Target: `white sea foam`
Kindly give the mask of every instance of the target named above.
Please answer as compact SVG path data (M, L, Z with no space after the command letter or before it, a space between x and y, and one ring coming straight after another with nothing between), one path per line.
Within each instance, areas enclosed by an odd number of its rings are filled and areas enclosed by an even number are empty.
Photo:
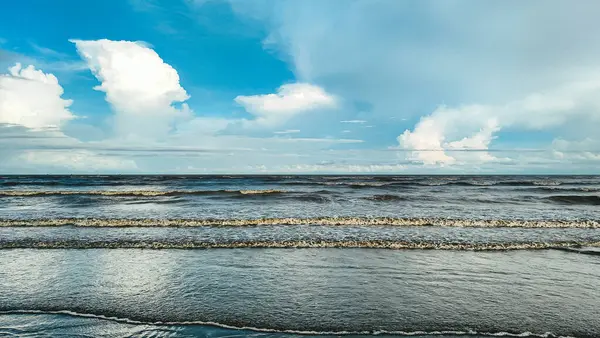
M537 250L560 249L586 254L596 254L596 251L577 250L582 247L595 248L600 247L600 242L542 242L468 243L438 242L416 242L377 240L362 241L358 240L343 241L303 240L261 241L214 242L210 241L154 241L132 240L90 241L75 240L53 241L23 240L19 241L0 241L0 249L32 248L37 249L90 249L94 248L111 249L152 249L156 250L167 249L221 249L244 248L367 248L399 250L448 250L481 251Z
M34 310L13 310L11 311L0 311L0 314L36 314L65 315L84 318L91 318L135 325L154 325L158 326L189 325L199 325L219 327L224 329L241 330L270 333L283 333L301 335L387 335L410 336L441 335L455 335L459 336L472 335L500 337L531 337L548 338L552 337L561 338L574 338L576 337L558 335L548 332L543 333L523 332L519 333L503 332L483 332L472 330L461 331L457 330L427 331L376 330L368 331L325 331L303 330L282 330L267 328L261 328L249 326L234 326L221 323L206 321L143 321L105 315L81 313L67 310L50 311Z
M99 227L187 227L210 226L240 226L299 225L350 226L427 226L450 227L466 227L489 228L503 227L512 228L600 228L600 220L589 219L577 220L529 220L507 219L457 219L435 218L404 218L382 217L331 217L297 218L291 217L287 218L232 219L156 219L148 218L136 219L114 218L56 218L34 219L0 219L0 227L45 227L62 226Z

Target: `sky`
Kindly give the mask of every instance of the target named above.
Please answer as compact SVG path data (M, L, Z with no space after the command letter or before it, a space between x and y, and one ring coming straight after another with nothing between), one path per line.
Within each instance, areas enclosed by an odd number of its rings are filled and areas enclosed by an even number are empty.
M599 174L600 163L600 40L599 1L533 0L478 1L454 0L163 0L7 0L0 5L0 174L77 174L81 173L132 174L342 174Z

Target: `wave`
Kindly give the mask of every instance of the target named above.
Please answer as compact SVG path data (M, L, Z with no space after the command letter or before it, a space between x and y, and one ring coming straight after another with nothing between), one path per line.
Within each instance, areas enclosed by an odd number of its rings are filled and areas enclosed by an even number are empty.
M238 192L244 195L266 194L278 194L283 193L286 191L278 190L274 190L270 189L268 190L248 190L230 191L227 192Z
M317 186L336 187L354 189L416 189L424 187L431 187L458 186L488 188L497 186L530 187L547 187L593 185L600 185L600 180L596 177L582 177L578 178L570 177L507 177L485 176L362 176L263 176L255 175L251 176L237 175L229 176L225 175L205 176L82 176L51 176L34 176L6 177L0 180L0 186L12 187L17 186L51 186L80 187L143 186L151 184L159 184L183 186L187 184L194 186L212 186L226 184L235 184L243 180L257 185L264 184L275 184L281 186Z
M322 190L313 192L301 191L289 191L270 189L264 190L182 190L160 191L147 190L115 191L102 191L98 190L82 191L71 191L67 190L59 191L0 191L0 198L21 197L34 198L41 197L108 197L132 198L124 203L130 204L140 204L149 202L162 204L167 203L178 203L182 201L178 200L156 200L155 197L174 197L197 196L205 196L211 198L222 198L245 199L251 200L277 197L289 200L295 200L303 202L324 203L331 202L334 192ZM88 204L95 203L95 201L89 201ZM73 203L80 203L74 199Z
M293 191L273 189L255 190L0 190L0 198L21 197L83 196L90 196L134 198L189 196L199 196L231 198L248 198L246 199L277 197L307 202L323 203L330 202L337 192L329 190L309 191ZM541 198L545 201L560 204L583 205L600 205L600 196L594 195L555 195ZM362 199L377 202L386 202L415 200L435 200L434 196L415 195L410 197L391 194L373 194L375 195L362 197ZM521 199L509 200L487 199L465 199L461 200L475 203L517 203L522 200L533 201L539 200L532 194ZM580 191L584 192L595 191L590 188L568 188L572 190L563 189L559 191ZM543 187L544 191L551 191L556 192L558 188L548 187Z
M22 314L49 315L63 315L75 317L96 319L110 321L127 324L138 325L173 326L209 326L227 329L245 331L251 331L263 333L275 333L297 335L338 336L375 335L416 336L481 336L504 337L528 337L551 338L576 338L571 336L558 335L551 332L537 333L527 331L525 332L490 332L470 330L458 331L460 330L441 330L429 331L425 330L417 331L383 330L378 329L369 331L325 331L303 330L292 330L251 327L252 326L237 326L214 322L206 321L145 321L100 314L83 313L69 310L56 310L50 311L46 310L24 309L18 310L0 311L0 315Z
M335 186L352 188L356 189L367 188L383 188L402 187L406 188L455 186L476 187L510 186L519 187L556 187L564 185L582 185L597 184L600 182L566 182L547 180L529 180L507 181L481 180L432 180L415 179L411 180L390 180L360 181L346 180L348 181L286 181L278 182L278 184L283 185L318 186Z
M133 190L122 191L112 190L50 190L44 191L10 190L0 191L0 198L19 197L23 198L50 197L110 197L131 198L129 202L125 201L124 203L146 203L150 201L156 203L178 203L183 200L151 200L147 198L165 197L205 196L211 198L255 199L262 198L271 198L275 197L283 199L317 203L326 203L343 196L337 192L328 190L310 191L292 191L267 189L265 190ZM559 195L555 196L542 197L542 201L559 204L582 205L600 205L600 196L590 195ZM435 201L436 197L432 195L423 195L401 196L393 194L375 194L370 196L357 197L355 198L375 202L414 201ZM537 202L541 199L533 194L519 198L506 199L464 198L454 202L463 202L483 204L499 204L527 202ZM90 200L86 203L90 205L98 201ZM70 202L77 204L81 202L75 199ZM140 198L135 200L133 198Z
M457 219L435 218L404 218L382 217L316 217L312 218L270 218L248 219L164 219L140 218L136 219L122 218L53 218L31 219L0 219L0 227L47 227L68 226L91 227L188 227L211 226L231 226L235 227L279 225L312 225L335 226L425 226L454 227L495 228L499 227L514 228L600 228L600 220L587 219L573 220L530 220L508 219Z
M109 241L97 240L67 240L53 241L24 240L6 241L0 240L0 249L152 249L156 250L167 249L227 249L250 248L362 248L404 250L448 250L471 251L503 251L526 250L571 249L575 250L584 247L595 248L600 247L600 242L510 242L488 243L438 242L422 242L379 240L346 240L342 241L330 240L294 240L272 241L235 241L213 242L197 240L183 241L175 241L113 240ZM596 251L576 251L580 253L598 254Z
M556 186L554 187L550 186L546 186L544 187L537 187L529 189L524 190L527 191L531 191L552 192L600 192L600 187L564 187Z
M299 201L309 202L320 203L324 203L331 202L332 200L330 196L321 195L318 193L308 193L306 194L302 194L294 196L292 198Z
M509 181L499 181L476 180L472 181L435 181L421 182L418 184L425 186L444 186L448 185L453 186L476 186L480 187L501 186L539 186L543 187L554 186L560 186L566 182L547 180L531 180ZM579 182L574 183L568 183L577 185Z
M407 198L405 197L394 195L386 194L382 194L380 195L375 195L368 197L364 197L364 199L379 202L385 202L400 201L407 200Z
M150 197L157 196L171 196L194 195L257 195L280 194L286 193L287 191L270 189L264 190L171 190L167 191L155 190L130 190L124 191L112 190L80 190L76 191L72 190L58 190L42 191L32 190L28 191L18 190L8 190L0 191L0 197L24 197L47 196L82 195L113 196L118 196L122 197L131 196L135 197L146 196Z
M544 199L551 201L555 203L564 204L590 205L600 205L600 196L594 195L558 195L554 196L549 196Z
M278 185L287 186L316 186L339 187L345 187L358 189L365 188L374 188L391 186L398 185L405 185L403 184L396 184L392 182L388 183L382 182L368 182L346 181L286 181L281 182L277 182ZM414 185L413 183L409 185Z
M16 179L0 181L0 186L70 186L75 187L98 186L117 186L132 185L137 186L146 185L154 183L168 182L164 179L158 179L151 176L142 177L132 176L75 176L53 177L44 177L24 177L21 179ZM172 181L173 179L168 180Z

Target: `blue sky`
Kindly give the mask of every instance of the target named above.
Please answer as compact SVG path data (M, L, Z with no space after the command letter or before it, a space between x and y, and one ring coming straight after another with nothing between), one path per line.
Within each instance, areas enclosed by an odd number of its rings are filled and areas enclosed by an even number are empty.
M600 157L600 36L593 34L600 26L594 15L600 8L596 1L583 0L575 7L567 0L494 2L413 0L149 0L59 1L21 0L1 4L0 37L0 173L272 173L597 173Z

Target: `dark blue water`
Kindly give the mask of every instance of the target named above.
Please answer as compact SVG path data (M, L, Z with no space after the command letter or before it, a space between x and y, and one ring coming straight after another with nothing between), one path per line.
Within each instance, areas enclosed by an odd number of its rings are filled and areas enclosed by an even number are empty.
M175 337L214 336L374 335L451 336L483 336L600 337L599 289L600 265L600 177L464 176L4 176L0 178L0 336Z

